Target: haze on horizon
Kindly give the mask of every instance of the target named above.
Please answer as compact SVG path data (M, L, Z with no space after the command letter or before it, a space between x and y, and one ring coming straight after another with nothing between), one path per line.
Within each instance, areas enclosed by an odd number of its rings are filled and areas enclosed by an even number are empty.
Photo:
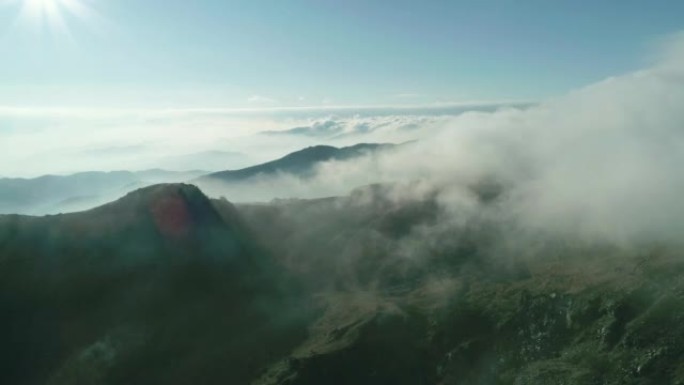
M156 2L88 0L2 0L0 4L0 137L3 158L0 176L24 177L94 170L140 169L161 167L179 169L179 159L195 159L186 167L216 170L216 159L225 161L225 168L237 168L269 160L313 144L349 145L360 141L397 142L422 138L468 110L492 112L546 101L608 78L650 67L661 55L662 47L683 25L680 18L684 5L670 1L639 2L449 1L412 2L406 1L317 1L265 2L205 0ZM323 124L366 127L369 134L338 138L273 138L259 133ZM388 125L398 130L374 130ZM400 127L420 127L410 132Z

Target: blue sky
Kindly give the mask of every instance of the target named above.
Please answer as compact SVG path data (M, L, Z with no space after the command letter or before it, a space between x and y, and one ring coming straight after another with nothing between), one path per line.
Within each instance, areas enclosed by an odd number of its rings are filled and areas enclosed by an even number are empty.
M0 105L19 106L132 107L136 108L259 107L337 105L412 105L480 100L539 100L612 76L644 67L660 39L684 27L684 2L672 0L630 1L474 0L470 1L274 0L78 0L91 11L76 15L68 10L77 0L0 0ZM53 2L63 16L63 26L48 25L35 17L19 17L23 6L30 2Z

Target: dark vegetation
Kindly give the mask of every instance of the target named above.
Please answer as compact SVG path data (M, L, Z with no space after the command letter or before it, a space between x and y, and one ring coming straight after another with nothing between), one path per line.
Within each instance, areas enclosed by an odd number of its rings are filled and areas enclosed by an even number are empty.
M533 251L505 246L502 224L480 215L455 224L432 192L414 196L393 194L397 186L376 185L362 188L343 198L277 201L270 204L235 206L224 200L210 200L190 185L162 185L139 190L115 202L87 212L38 218L15 216L0 216L0 379L0 384L250 384L260 385L381 384L684 384L684 261L676 248L658 247L631 248L575 242L545 241ZM502 188L489 183L473 187L472 194L483 206L496 204Z
M161 185L134 192L118 201L87 212L39 218L8 216L0 217L0 313L2 317L0 356L0 384L77 384L226 383L246 383L272 357L284 354L305 331L295 318L307 314L291 304L285 292L296 293L268 260L268 256L253 243L230 204L224 202L220 211L195 187L184 185Z

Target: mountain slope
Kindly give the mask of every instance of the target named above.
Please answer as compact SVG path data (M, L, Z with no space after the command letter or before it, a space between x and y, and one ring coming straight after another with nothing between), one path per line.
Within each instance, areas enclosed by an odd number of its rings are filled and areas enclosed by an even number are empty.
M431 194L397 199L391 187L379 185L358 190L349 197L237 206L252 228L259 228L261 241L273 249L289 271L303 281L318 300L323 315L311 324L306 340L251 384L257 385L376 384L412 385L417 384L680 384L684 383L684 265L681 248L670 246L631 248L575 241L538 243L517 250L504 235L507 230L497 219L477 216L460 225L445 223L436 196ZM497 196L483 194L476 185L473 192L484 205L496 205Z
M239 170L225 171L210 174L198 179L198 183L215 181L228 182L234 182L243 181L253 177L273 175L280 173L289 174L302 177L306 177L312 175L316 166L322 162L334 160L345 160L366 155L376 151L392 148L394 145L386 144L367 144L363 143L348 147L339 148L330 146L316 146L307 148L287 155L282 158L273 161Z
M468 191L480 214L454 218L443 209L440 193L418 184L366 186L345 197L242 205L207 198L195 186L172 184L139 189L112 203L85 212L47 217L0 216L0 375L0 384L226 384L280 385L551 384L684 384L684 265L681 247L672 244L635 247L568 240L535 239L529 244L510 237L508 223L495 216L498 201L506 198L506 186L476 184Z
M159 185L136 191L115 202L86 212L46 217L0 216L0 340L0 383L12 384L183 383L245 383L277 352L284 352L301 333L287 317L288 309L295 309L288 302L287 285L283 286L278 270L269 264L269 258L251 239L227 201L218 208L195 187L187 185Z

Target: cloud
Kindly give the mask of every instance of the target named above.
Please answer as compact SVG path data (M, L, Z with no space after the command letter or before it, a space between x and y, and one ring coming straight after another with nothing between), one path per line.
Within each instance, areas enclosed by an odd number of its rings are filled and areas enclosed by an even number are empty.
M391 128L402 126L422 126L426 132L432 125L429 116L462 113L471 109L495 109L501 107L493 103L484 105L422 106L359 106L229 109L221 108L161 109L117 109L0 107L0 150L2 154L0 165L0 175L29 177L50 173L62 174L81 171L130 169L135 170L153 167L181 166L178 162L160 162L166 158L181 157L187 154L217 151L246 153L252 162L268 161L304 147L317 144L352 145L356 141L404 142L422 135L421 130L410 133L402 133ZM300 135L259 135L262 131L285 132L293 128L301 128ZM327 125L342 127L342 131L335 136L333 130L325 135L314 135ZM226 163L226 168L243 167L245 163L236 159ZM213 160L193 164L215 166L217 162ZM435 125L444 118L435 119Z
M328 120L322 121L315 122L309 126L298 127L290 129L277 131L264 131L263 134L270 135L298 135L314 137L329 137L340 133L344 130L344 126L341 122L333 120Z
M249 187L266 200L268 193L282 197L341 195L358 185L380 182L390 183L418 181L439 191L439 199L446 212L477 215L487 212L517 228L516 236L533 237L540 234L590 242L609 240L618 244L680 241L684 226L684 207L681 203L681 193L684 189L684 174L680 171L684 160L684 62L684 38L678 36L669 46L665 58L646 69L608 79L528 108L500 108L493 111L473 111L445 117L441 123L425 131L426 121L405 123L418 126L423 135L420 141L395 153L347 162L332 162L322 165L317 178L306 181L283 176L279 179L259 180ZM494 181L504 187L504 193L496 204L482 209L474 199L469 187L483 181ZM230 192L239 197L240 191L233 185ZM345 130L355 125L349 120L344 123Z
M329 117L317 119L311 119L304 125L283 130L271 130L260 133L266 136L312 139L316 141L334 144L346 143L351 144L361 141L390 142L398 143L417 139L421 137L429 136L432 131L448 122L451 118L442 116L400 115L388 115L384 116L362 116L340 117Z
M469 216L490 215L518 229L514 237L531 237L541 234L591 241L608 240L619 243L677 241L684 230L684 210L680 195L684 188L684 175L680 170L684 157L684 37L672 37L660 60L644 70L613 77L562 96L537 103L474 103L421 106L343 106L284 108L95 111L0 109L1 120L8 128L0 132L1 173L65 170L138 168L159 158L208 151L228 151L248 154L253 162L271 160L308 145L325 143L341 146L361 142L402 142L414 139L420 140L395 152L347 162L329 162L321 165L316 178L304 180L286 175L254 180L250 184L222 186L222 193L231 200L267 200L277 197L318 197L345 194L357 186L374 183L399 183L395 195L414 194L428 190L437 191L446 226ZM470 188L483 181L495 181L505 189L498 203L481 208ZM146 143L150 148L138 154L96 153L84 156L88 149L131 146L137 143ZM404 186L422 186L418 191Z

